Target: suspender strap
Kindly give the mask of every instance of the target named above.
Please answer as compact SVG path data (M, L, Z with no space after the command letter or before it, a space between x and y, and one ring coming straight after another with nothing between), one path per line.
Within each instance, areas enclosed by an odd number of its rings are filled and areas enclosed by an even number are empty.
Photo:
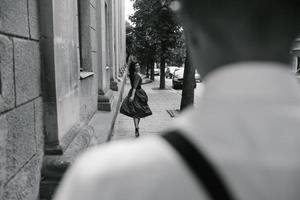
M174 131L163 135L162 137L176 150L196 176L200 184L199 185L203 189L205 189L209 197L213 200L234 200L234 199L220 175L214 167L204 155L186 138L178 132Z

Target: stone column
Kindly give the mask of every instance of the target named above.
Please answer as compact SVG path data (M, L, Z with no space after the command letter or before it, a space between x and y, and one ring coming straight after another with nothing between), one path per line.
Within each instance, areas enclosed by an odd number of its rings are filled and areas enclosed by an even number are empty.
M108 44L107 42L108 38L107 31L109 20L108 21L109 16L108 11L109 13L109 1L107 0L103 1L101 0L97 0L96 6L97 14L97 30L98 42L97 40L98 50L98 110L107 111L111 111L113 102L113 94L109 87L110 85L110 68L108 58L109 53L108 48Z
M119 66L120 68L119 63L119 57L120 45L119 36L121 28L119 25L119 19L120 15L119 8L120 1L116 1L116 8L115 6L116 17L115 26L117 31L116 32L114 38L115 36L116 44L116 49L115 47L116 56L115 60L116 64L116 68L115 72L116 70L115 76L116 76L119 74L117 73L118 71Z
M120 5L119 13L120 11L119 20L120 20L119 25L120 29L119 34L120 39L119 44L120 42L119 55L119 66L120 68L124 66L126 62L126 29L125 12L125 2L124 0L120 0Z
M79 61L78 48L79 44L78 35L78 12L77 1L70 0L57 2L53 0L43 0L39 2L41 11L40 9L41 40L40 40L42 55L43 77L44 113L45 128L46 138L45 142L46 146L46 154L58 154L62 153L60 148L61 140L66 134L79 120L80 105L79 100Z
M116 64L115 59L117 56L115 52L115 47L117 43L116 39L115 38L115 34L117 30L116 27L116 21L118 13L117 14L115 9L117 5L115 1L116 0L110 0L109 3L109 34L110 32L109 39L109 43L110 41L109 48L110 55L109 59L111 72L110 70L110 89L115 90L113 91L118 91L118 87L117 83L115 79L115 73L117 65Z

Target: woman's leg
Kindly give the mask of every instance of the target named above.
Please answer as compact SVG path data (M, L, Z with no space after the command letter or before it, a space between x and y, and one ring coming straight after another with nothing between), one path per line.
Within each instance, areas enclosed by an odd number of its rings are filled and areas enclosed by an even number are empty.
M135 136L138 137L139 137L139 119L138 118L134 118L135 132Z
M133 118L134 122L135 128L139 128L139 119L137 118Z

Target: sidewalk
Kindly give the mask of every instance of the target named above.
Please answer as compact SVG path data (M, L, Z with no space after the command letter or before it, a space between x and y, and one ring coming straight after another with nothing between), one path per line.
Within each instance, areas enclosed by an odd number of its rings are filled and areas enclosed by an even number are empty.
M122 98L121 99L122 94L126 93L128 92L123 90L125 76L124 76L118 80L118 86L119 90L117 91L113 91L114 101L112 106L112 110L110 112L102 111L97 111L91 120L89 124L90 127L92 127L95 133L95 141L91 143L91 146L104 143L109 141L110 140L110 136L113 130L115 123L116 118L119 113L119 108Z
M148 117L141 120L140 127L140 136L142 137L149 134L156 134L162 131L174 118L171 117L167 111L168 110L172 110L179 109L180 105L181 95L171 88L167 88L166 90L158 90L159 85L159 81L156 76L156 81L141 86L146 92L149 98L149 105L154 115ZM121 114L119 114L116 121L114 129L113 134L112 140L116 140L128 138L135 138L134 132L135 134L133 119ZM130 84L127 80L124 93L124 96L126 96L130 88Z

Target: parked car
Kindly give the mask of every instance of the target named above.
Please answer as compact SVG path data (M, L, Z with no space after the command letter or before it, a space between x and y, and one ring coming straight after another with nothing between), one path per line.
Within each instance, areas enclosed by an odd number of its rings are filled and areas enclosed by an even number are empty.
M201 82L201 75L197 72L199 71L195 70L195 80L197 83Z
M160 75L160 69L158 68L154 68L154 75L156 76Z
M168 78L172 79L174 74L175 70L178 70L180 68L176 66L169 66L168 68L167 66L165 73L166 71L165 75L166 73L166 78Z
M172 81L172 87L175 89L181 89L183 85L184 69L185 68L180 68L176 70L175 69ZM193 80L195 81L194 84L194 88L198 87L197 86L196 82L196 78Z

